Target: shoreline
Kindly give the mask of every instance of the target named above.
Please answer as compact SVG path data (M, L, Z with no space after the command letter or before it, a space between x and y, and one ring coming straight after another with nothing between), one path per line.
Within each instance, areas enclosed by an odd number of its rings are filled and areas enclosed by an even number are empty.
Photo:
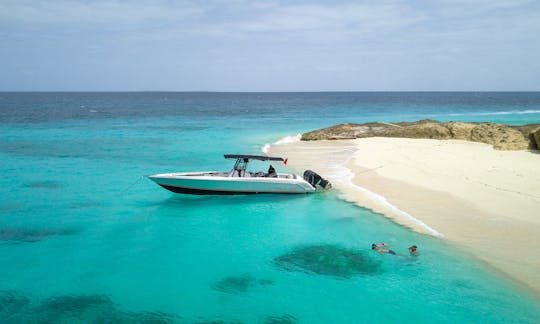
M294 170L312 169L330 181L343 199L369 209L417 232L441 238L456 244L486 263L540 294L540 256L537 252L540 248L540 219L534 215L540 211L540 171L540 154L527 151L496 151L491 145L455 140L440 140L372 137L374 138L309 141L280 141L266 148L268 155L288 156L290 168Z

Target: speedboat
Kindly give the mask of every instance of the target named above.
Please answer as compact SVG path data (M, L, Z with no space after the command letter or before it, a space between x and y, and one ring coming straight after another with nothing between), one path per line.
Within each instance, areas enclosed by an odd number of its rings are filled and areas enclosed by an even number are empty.
M302 177L298 175L290 173L277 173L271 164L267 172L251 172L247 170L247 166L251 160L268 161L278 161L286 164L287 160L280 157L274 157L251 155L234 155L230 154L223 156L227 159L235 159L236 161L232 169L227 172L212 171L196 172L184 172L156 174L147 177L162 187L176 193L203 195L223 195L269 193L282 193L291 194L308 193L317 191L319 189L327 189L331 188L331 184L314 172L310 170L306 170Z

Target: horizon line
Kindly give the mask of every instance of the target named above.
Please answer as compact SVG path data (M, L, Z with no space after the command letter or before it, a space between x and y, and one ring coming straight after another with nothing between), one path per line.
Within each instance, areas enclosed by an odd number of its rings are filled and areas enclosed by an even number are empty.
M0 90L0 93L420 93L500 93L533 93L540 92L540 90L316 90L294 91L230 91L208 90Z

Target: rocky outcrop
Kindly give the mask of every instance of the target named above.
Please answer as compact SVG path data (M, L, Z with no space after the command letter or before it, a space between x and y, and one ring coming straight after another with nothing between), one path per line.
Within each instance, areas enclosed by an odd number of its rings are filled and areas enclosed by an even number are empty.
M535 145L537 150L540 150L540 127L533 132L531 132L531 137L534 142Z
M505 125L489 123L483 123L473 127L471 134L471 141L486 143L493 145L495 149L504 150L523 150L530 147L530 141L520 132Z
M462 140L471 140L472 132L472 131L475 126L474 124L461 122L448 122L447 126L453 139Z
M540 148L540 124L534 124L519 126L512 126L494 123L440 122L428 119L414 122L354 124L350 123L342 124L302 134L302 140L306 141L317 140L326 140L349 139L372 137L424 138L429 139L450 139L465 140L490 144L497 150L513 150L536 149Z

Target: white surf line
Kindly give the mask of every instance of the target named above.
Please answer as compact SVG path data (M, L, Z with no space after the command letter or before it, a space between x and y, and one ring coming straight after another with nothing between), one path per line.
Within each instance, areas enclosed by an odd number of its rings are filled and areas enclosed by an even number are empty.
M385 206L397 214L409 220L425 230L432 235L438 237L444 237L444 235L429 226L422 221L416 218L412 215L400 209L394 205L389 202L385 197L353 183L352 180L355 175L351 170L343 165L336 168L343 168L345 173L344 177L346 180L346 184L358 191L362 192L370 199L379 203L380 204ZM348 163L348 162L352 157L351 155L344 164Z
M409 220L425 230L430 234L437 237L444 237L444 235L413 216L390 203L385 197L353 183L352 180L355 175L350 169L344 166L346 164L354 157L351 154L342 165L339 165L333 168L337 171L336 174L325 176L329 179L333 181L343 182L356 190L366 194L371 199L388 208L397 214ZM301 140L301 133L293 136L286 136L272 144L266 143L261 149L266 155L271 145L276 145L296 142ZM354 153L354 150L348 149L344 150ZM382 168L384 166L380 166L374 169ZM365 172L375 170L371 169Z
M528 109L530 110L519 110L505 111L483 112L461 113L451 113L442 115L451 116L480 116L501 115L512 115L516 114L520 115L525 114L539 114L540 110Z
M266 143L261 149L263 153L267 154L269 150L272 145L278 145L291 143L300 141L301 139L301 134L297 134L295 135L291 135L281 138L275 142L271 144Z

